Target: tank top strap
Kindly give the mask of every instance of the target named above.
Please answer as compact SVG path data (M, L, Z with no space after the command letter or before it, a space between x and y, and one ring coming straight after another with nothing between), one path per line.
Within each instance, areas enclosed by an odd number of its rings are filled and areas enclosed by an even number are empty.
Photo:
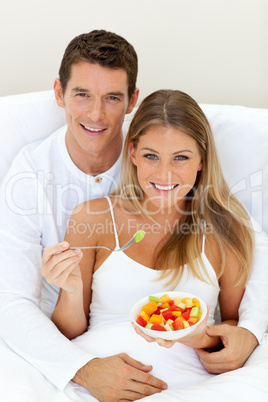
M119 249L120 248L119 244L119 240L117 231L115 221L113 209L112 203L109 197L107 196L104 197L107 199L109 206L112 220L113 224L115 239L116 245L115 249Z

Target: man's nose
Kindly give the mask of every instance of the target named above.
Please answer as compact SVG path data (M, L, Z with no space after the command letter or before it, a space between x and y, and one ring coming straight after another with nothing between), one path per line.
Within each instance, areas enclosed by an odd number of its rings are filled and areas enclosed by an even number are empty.
M87 113L87 115L91 121L96 122L97 122L103 119L104 115L104 111L103 106L101 100L93 100L90 104Z

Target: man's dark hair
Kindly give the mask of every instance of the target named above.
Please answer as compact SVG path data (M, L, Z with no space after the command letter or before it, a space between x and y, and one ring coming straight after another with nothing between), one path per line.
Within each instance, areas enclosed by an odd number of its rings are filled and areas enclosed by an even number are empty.
M138 68L138 60L136 52L131 44L122 37L114 33L103 30L93 30L91 32L79 35L72 40L67 47L64 54L59 71L59 76L64 94L67 84L71 75L71 67L81 61L86 61L90 63L113 69L117 69L121 68L125 70L127 74L128 84L128 93L129 101L136 87L136 83Z

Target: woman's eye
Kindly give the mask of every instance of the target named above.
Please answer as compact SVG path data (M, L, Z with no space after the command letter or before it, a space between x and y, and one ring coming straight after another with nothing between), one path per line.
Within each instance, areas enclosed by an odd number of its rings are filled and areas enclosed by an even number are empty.
M179 160L180 161L189 159L188 158L188 157L184 155L177 155L175 158L175 160Z
M146 158L152 160L156 160L157 158L157 156L153 154L147 154L143 156Z

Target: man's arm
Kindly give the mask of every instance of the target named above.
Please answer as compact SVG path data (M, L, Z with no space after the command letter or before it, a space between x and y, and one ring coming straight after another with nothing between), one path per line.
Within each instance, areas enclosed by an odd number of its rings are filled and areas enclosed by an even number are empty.
M76 372L93 357L73 344L62 335L50 320L40 311L40 301L42 284L41 267L42 250L41 237L42 220L39 214L33 211L38 207L37 196L37 184L30 175L31 167L26 163L19 162L14 164L8 176L1 186L0 199L0 284L0 335L9 346L19 355L30 363L59 388L63 389ZM22 178L21 172L26 172L25 176L29 179Z
M267 290L268 284L268 239L265 233L260 231L255 222L253 221L255 232L255 242L256 240L254 262L251 273L239 310L239 320L237 328L226 325L217 325L207 328L207 334L211 336L220 336L223 344L223 349L217 352L211 353L201 349L196 350L202 363L207 370L212 373L220 373L236 369L242 366L256 347L261 342L268 325L268 314L266 308L259 308L268 304L268 294Z

